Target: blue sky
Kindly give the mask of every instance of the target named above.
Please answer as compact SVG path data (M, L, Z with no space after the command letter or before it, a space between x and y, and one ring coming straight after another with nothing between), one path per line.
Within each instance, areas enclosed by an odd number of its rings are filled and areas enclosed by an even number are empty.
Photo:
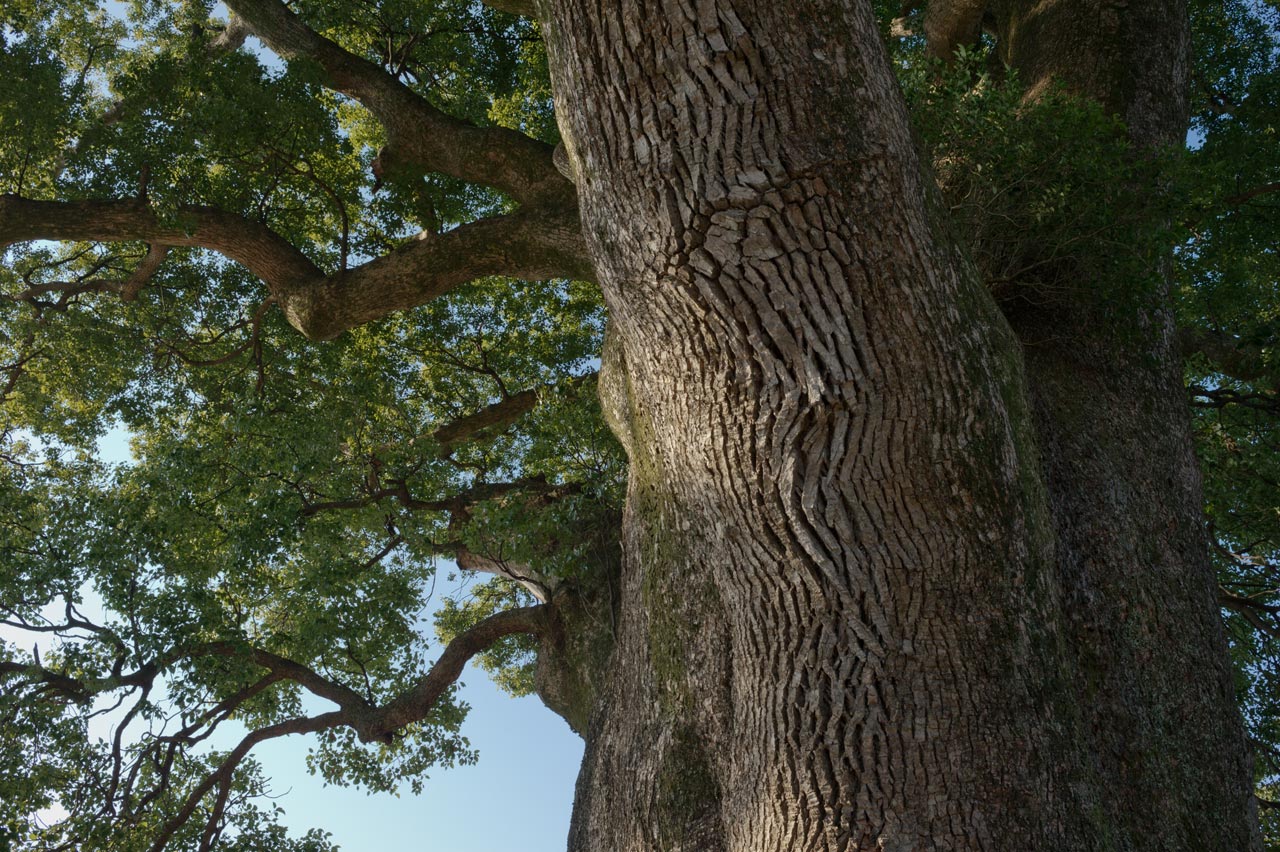
M467 670L462 695L473 707L463 730L481 755L477 765L438 771L427 781L421 796L366 795L358 790L328 786L305 771L306 739L288 738L265 744L258 755L277 793L288 793L276 802L285 810L284 823L299 834L314 826L330 831L344 852L494 852L561 852L565 849L574 783L582 752L582 740L535 698L512 699L496 689L481 671Z

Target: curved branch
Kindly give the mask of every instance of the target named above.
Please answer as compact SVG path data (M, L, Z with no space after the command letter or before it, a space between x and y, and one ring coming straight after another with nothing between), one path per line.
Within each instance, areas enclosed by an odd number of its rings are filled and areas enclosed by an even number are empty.
M412 687L375 713L364 730L357 729L363 741L386 736L396 730L425 718L436 702L461 674L466 662L504 637L515 634L544 635L550 627L552 617L549 605L541 604L501 612L487 618L454 637L430 671Z
M422 305L471 280L496 274L532 280L562 277L590 281L594 273L587 259L576 209L523 211L472 222L437 235L423 234L389 254L281 297L282 306L291 324L313 340L329 340L350 329L393 312Z
M189 206L181 208L171 221L163 220L144 202L133 200L40 201L7 194L0 196L0 249L14 243L32 240L82 240L108 242L144 241L165 246L201 247L216 251L240 263L270 285L298 284L323 277L323 272L300 251L266 226L213 207Z
M525 203L540 197L568 198L573 188L555 168L552 159L553 147L510 129L494 127L481 128L440 111L376 64L353 54L311 29L279 0L228 0L227 7L244 21L267 46L286 59L307 59L317 64L324 73L330 87L359 101L378 119L388 133L388 151L381 158L384 168L417 166L421 172L437 171L471 182L494 187Z
M386 741L395 731L426 718L436 703L455 682L470 659L506 636L520 633L542 635L549 629L552 619L548 605L539 605L496 613L456 636L447 646L433 667L410 688L383 707L371 707L361 697L358 704L313 717L297 717L253 731L244 737L216 769L205 777L188 795L179 811L166 822L150 848L150 852L161 852L172 837L193 815L202 799L216 788L225 789L230 783L235 770L256 745L267 740L298 733L314 733L344 726L352 727L362 742ZM216 800L212 819L220 814ZM276 665L281 658L262 660Z
M191 817L203 797L217 785L229 783L235 770L252 749L260 742L296 733L314 733L341 726L344 722L344 712L334 711L315 717L299 717L256 730L245 736L228 755L217 769L204 778L188 796L180 810L166 822L150 848L150 852L161 852L172 837Z
M384 256L355 268L327 276L304 254L265 225L216 208L199 206L181 207L172 221L162 220L147 204L136 200L90 201L36 201L13 195L0 195L0 247L35 239L109 241L146 241L154 245L200 247L216 251L243 265L266 283L291 324L309 338L324 340L369 321L431 301L463 283L488 275L504 275L535 280L556 277L590 279L592 275L574 206L530 210L479 220L438 235L425 234Z

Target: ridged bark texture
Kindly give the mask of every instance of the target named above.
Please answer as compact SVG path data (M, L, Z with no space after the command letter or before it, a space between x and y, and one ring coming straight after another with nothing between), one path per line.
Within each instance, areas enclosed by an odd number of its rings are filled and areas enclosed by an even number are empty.
M572 850L1068 849L1078 809L1061 760L1073 735L1051 566L1050 532L1029 435L1017 346L988 296L938 240L898 91L867 7L837 2L555 0L544 7L558 108L614 336L601 377L609 416L630 454L632 475L626 513L620 621L610 680L590 735L570 841Z
M1056 318L1077 342L1036 350L1032 335L1053 325L1052 313L1016 317L1028 357L986 291L948 245L868 3L840 0L542 0L557 105L588 244L610 312L611 334L601 375L603 405L631 460L616 643L591 726L570 839L571 852L662 850L1052 850L1249 848L1248 789L1200 535L1196 486L1161 296L1128 319L1137 337L1086 333L1097 311ZM1029 4L1027 15L1046 14L1054 4Z

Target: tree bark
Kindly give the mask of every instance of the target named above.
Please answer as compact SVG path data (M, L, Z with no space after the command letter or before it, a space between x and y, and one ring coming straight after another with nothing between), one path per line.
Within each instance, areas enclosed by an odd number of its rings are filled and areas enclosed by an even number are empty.
M1085 279L1067 262L1040 267L1038 273L1068 283L1049 298L1030 297L1007 312L1025 348L1027 373L1055 531L1057 560L1089 734L1088 773L1113 794L1098 798L1099 823L1108 827L1102 838L1118 849L1260 849L1249 759L1234 695L1203 522L1203 498L1192 443L1165 258L1155 260L1148 284L1131 281L1133 264L1118 257L1104 260L1101 273ZM1016 0L999 5L1000 53L1032 98L1056 85L1097 102L1123 119L1136 157L1183 144L1187 125L1188 24L1185 0L1133 0L1124 4L1095 0L1049 5ZM1132 187L1154 200L1160 187Z
M1076 418L1057 421L1081 357L1115 352L1079 347L1045 367L1034 350L1030 392L1019 341L976 276L953 249L913 145L904 108L867 4L834 0L542 0L556 101L587 240L610 313L611 335L600 379L606 415L631 457L616 642L591 725L570 838L570 850L1049 850L1193 848L1247 848L1250 842L1240 734L1217 715L1229 698L1197 521L1196 487L1158 315L1130 356L1150 350L1151 370L1113 387L1133 358L1105 373L1105 419L1083 429L1092 400L1075 395ZM1222 790L1206 795L1187 786L1200 765ZM1141 491L1170 496L1170 510L1134 506ZM1211 682L1199 690L1184 665L1204 663ZM1148 800L1155 778L1183 786ZM1122 437L1145 411L1157 419ZM1226 732L1198 739L1185 725ZM1106 475L1135 478L1107 491ZM1136 598L1149 575L1159 592ZM1088 595L1097 570L1111 577ZM1159 808L1205 807L1194 816ZM1161 657L1164 641L1183 650Z
M900 98L868 9L845 3L555 1L544 8L561 124L614 336L601 373L608 416L631 456L620 614L611 675L590 733L570 842L571 850L751 850L1087 848L1071 772L1076 716L1063 650L1045 495L1039 481L1017 345L991 299L941 238Z

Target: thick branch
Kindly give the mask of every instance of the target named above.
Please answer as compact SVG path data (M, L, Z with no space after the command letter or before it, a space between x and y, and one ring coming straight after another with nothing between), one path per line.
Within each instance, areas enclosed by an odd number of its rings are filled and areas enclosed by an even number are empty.
M569 198L571 187L552 164L552 147L518 132L499 127L481 128L443 113L374 63L354 55L314 31L278 0L231 0L226 4L275 52L286 59L302 58L320 65L331 87L361 102L383 124L388 136L390 156L384 156L384 167L417 165L421 171L436 171L503 190L522 203L541 197Z
M266 226L212 207L191 206L181 208L172 221L161 220L147 204L135 200L89 201L39 201L3 194L0 198L0 248L19 242L41 239L52 240L82 240L108 242L144 241L165 246L202 247L216 251L240 263L270 285L295 286L324 277L322 271L297 249Z
M461 570L489 574L506 578L518 583L543 603L548 602L560 584L557 578L545 576L535 571L526 564L494 559L471 550L460 543L456 543L450 547L457 565Z
M432 438L439 444L443 453L447 453L455 447L470 440L486 430L499 430L510 426L537 406L539 399L539 391L531 389L514 394L476 412L445 424L431 433Z
M429 672L410 689L379 710L376 715L376 728L361 732L362 740L369 734L379 732L386 734L425 718L435 703L458 678L467 662L474 656L506 636L517 634L543 635L549 628L551 615L548 605L539 605L500 612L487 618L455 637Z
M438 235L425 234L389 254L284 297L281 303L291 324L312 339L329 340L350 329L393 312L425 304L464 283L484 276L501 275L532 280L562 277L589 280L594 274L588 262L575 210L529 210L472 222Z
M431 437L440 446L442 453L447 454L457 446L482 436L492 434L510 426L536 407L544 390L528 389L511 395L476 412L441 425L431 433ZM594 371L574 378L570 384L574 388L596 375Z
M363 323L431 301L463 283L489 275L506 275L534 280L556 277L591 278L575 208L522 211L469 223L439 235L425 235L380 258L353 269L327 276L297 249L265 225L210 207L182 207L173 221L161 220L146 204L138 201L37 201L11 195L0 196L0 248L16 242L38 239L109 241L146 241L154 245L200 247L214 250L245 266L267 284L292 325L312 339L329 339Z
M1240 381L1249 382L1271 379L1275 376L1275 369L1266 363L1261 347L1251 345L1222 332L1196 328L1180 328L1178 332L1178 343L1184 357L1202 355L1220 372Z
M973 45L980 37L983 17L988 7L986 0L927 0L923 24L929 53L933 56L950 61L959 47Z

